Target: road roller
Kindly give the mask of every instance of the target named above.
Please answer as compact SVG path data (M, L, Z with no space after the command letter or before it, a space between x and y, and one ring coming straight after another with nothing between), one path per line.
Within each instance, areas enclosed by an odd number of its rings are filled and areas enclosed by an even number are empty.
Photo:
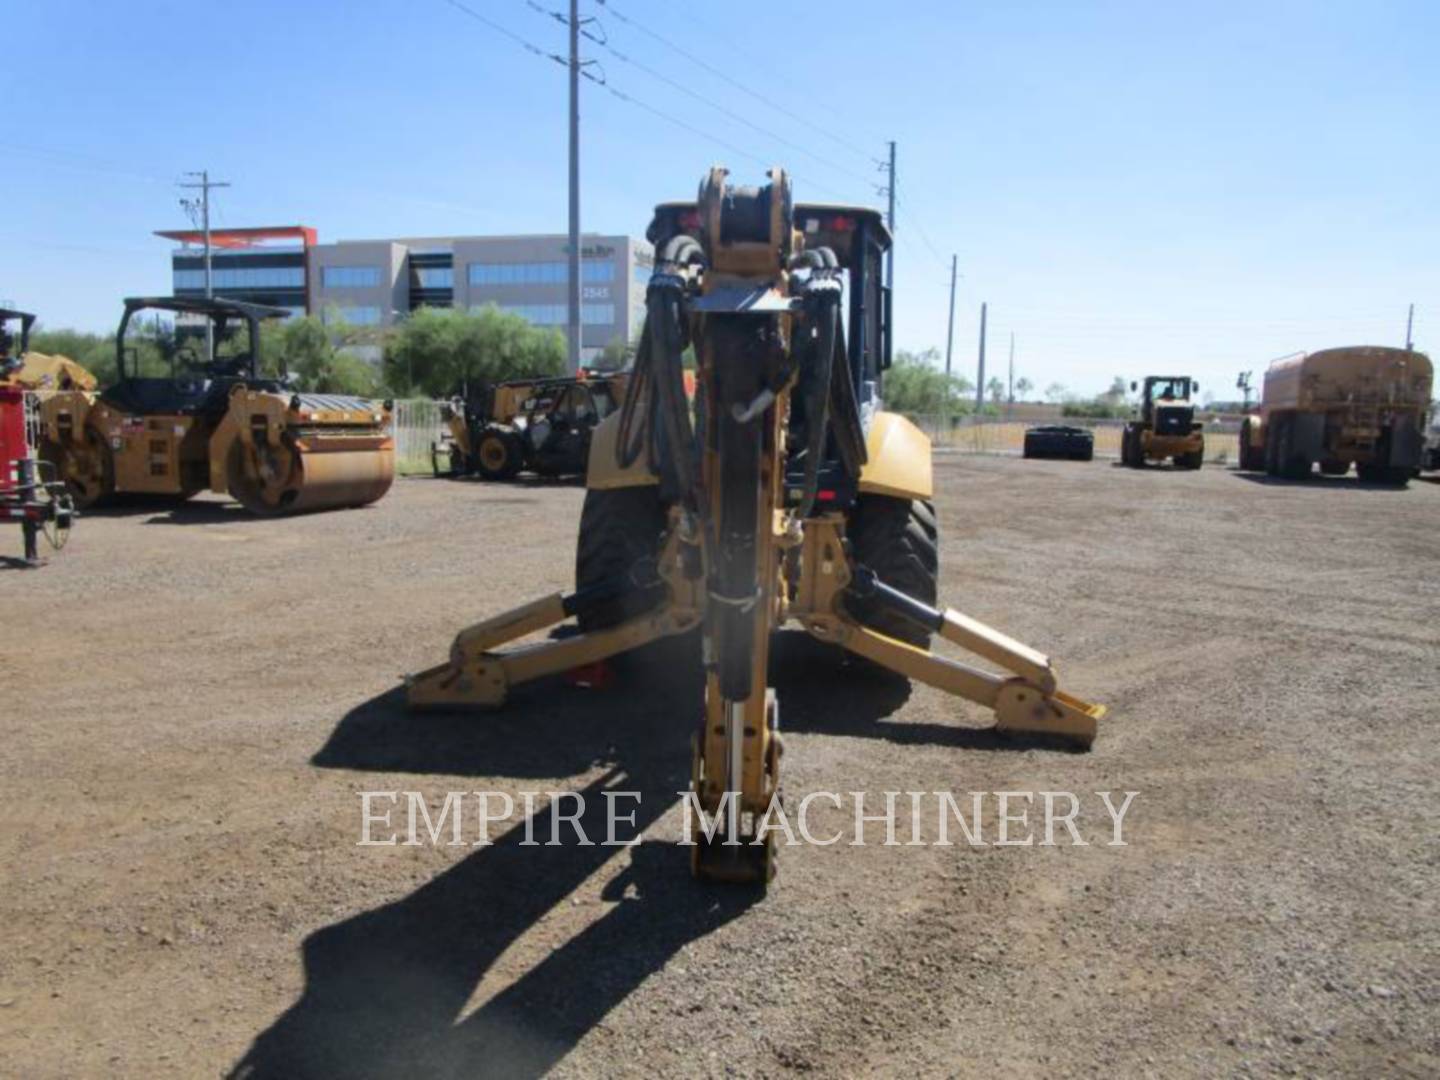
M366 505L387 493L395 476L391 405L353 396L297 392L286 374L266 375L261 356L261 321L288 315L286 309L222 298L137 297L126 299L116 338L118 380L100 393L75 390L53 394L42 404L42 457L52 463L82 510L124 495L162 496L184 501L205 490L229 495L254 514L268 516Z

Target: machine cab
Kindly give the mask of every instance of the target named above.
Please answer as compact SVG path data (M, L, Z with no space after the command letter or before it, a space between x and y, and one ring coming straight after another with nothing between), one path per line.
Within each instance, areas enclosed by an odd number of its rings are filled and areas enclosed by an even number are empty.
M1153 427L1158 434L1185 434L1190 431L1194 418L1194 398L1199 389L1198 384L1189 376L1149 376L1144 381L1140 408L1142 421ZM1131 389L1136 390L1136 384L1132 382Z
M116 337L117 383L105 391L102 399L125 412L139 415L223 413L231 387L242 381L257 389L281 389L284 378L265 377L261 367L259 321L286 315L285 309L222 299L167 297L127 297Z
M833 253L837 270L843 287L842 328L849 387L845 409L832 408L829 422L837 435L830 437L820 473L820 488L824 501L840 506L848 505L859 491L859 470L844 468L836 452L836 438L844 438L864 460L864 446L874 418L881 407L883 374L892 362L891 294L884 282L885 257L893 241L879 211L859 206L802 203L794 205L790 215L797 237L789 269L793 275L823 268L817 261L823 249ZM701 240L704 228L698 203L660 203L646 235L658 251L675 236L686 234ZM791 457L786 466L786 487L792 491L799 485L804 466ZM805 423L803 401L792 400L791 421L792 436L798 436ZM805 439L792 437L792 446L803 447Z

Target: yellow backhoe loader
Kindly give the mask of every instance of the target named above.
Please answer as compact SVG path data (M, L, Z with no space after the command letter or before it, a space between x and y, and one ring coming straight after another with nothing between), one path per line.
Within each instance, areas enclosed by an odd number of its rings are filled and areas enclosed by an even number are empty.
M42 456L53 463L82 509L122 494L142 494L187 499L204 490L229 494L255 515L273 515L368 504L384 496L394 479L394 451L389 405L350 396L294 392L283 378L262 374L259 321L284 315L285 310L222 298L127 298L117 336L118 382L98 394L77 389L55 393L42 402ZM175 325L159 322L162 314L175 317Z
M1002 731L1057 738L1088 748L1105 709L1062 693L1048 657L961 613L935 606L938 544L929 441L912 423L878 408L881 377L890 360L890 302L880 278L890 237L878 213L864 208L793 204L787 176L775 169L763 187L732 186L724 168L712 169L696 202L659 205L648 234L658 253L633 380L623 408L595 430L579 533L576 592L552 595L460 631L448 661L409 679L412 707L500 706L515 686L699 628L706 687L692 761L696 800L719 829L707 834L696 817L692 869L706 879L765 883L774 873L775 839L761 826L779 790L781 750L778 702L766 682L771 632L789 621L878 665L988 706ZM572 617L580 624L576 635L497 651ZM929 646L934 634L988 662L987 667L939 656ZM697 363L694 405L686 398L682 354L692 346Z

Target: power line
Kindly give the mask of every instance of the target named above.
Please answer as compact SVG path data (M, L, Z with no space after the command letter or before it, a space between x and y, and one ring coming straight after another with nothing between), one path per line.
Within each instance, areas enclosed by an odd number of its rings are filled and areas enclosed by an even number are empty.
M727 73L664 36L627 16L606 0L595 1L622 23L659 42L713 75L763 104L769 110L778 112L830 139L869 160L873 160L873 153L865 150L846 139L816 124L811 120L788 109L777 101L774 94L765 95L751 89Z
M528 52L538 57L550 59L563 67L568 67L568 61L556 53L548 52L501 24L481 14L459 0L442 0L447 4L513 41Z
M870 179L839 163L816 153L787 137L755 122L748 117L704 95L682 82L673 78L613 46L606 37L582 30L580 34L621 62L634 68L764 136L793 150L838 173L843 173L868 186ZM558 12L546 9L534 0L525 0L527 7L539 14L563 22L565 18ZM624 19L619 13L609 9L618 18Z
M931 255L942 269L946 268L947 262L933 243L915 216L911 214L905 203L897 195L896 199L900 212L904 214L907 224L916 232Z
M691 133L708 140L732 152L766 167L773 165L773 160L746 150L711 132L695 126L623 91L604 79L598 79L582 71L582 75L606 89L611 96ZM542 58L549 58L568 68L568 62L554 54L549 53L492 20L481 16L459 0L444 0L444 2L515 41L532 54ZM805 179L803 183L844 199L844 193L812 179ZM799 183L802 179L792 172L791 179Z

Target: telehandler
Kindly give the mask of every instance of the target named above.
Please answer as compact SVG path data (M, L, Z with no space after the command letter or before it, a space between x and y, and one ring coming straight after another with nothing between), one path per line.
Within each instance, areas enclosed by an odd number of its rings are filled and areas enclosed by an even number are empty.
M394 450L389 405L350 396L294 392L284 378L262 374L260 321L285 315L285 310L223 298L126 298L116 341L118 381L98 394L78 390L56 393L42 403L43 457L54 463L82 509L121 494L145 494L187 499L205 489L232 496L253 514L273 515L368 504L385 495L394 479ZM146 312L165 313L190 320L188 324L131 339L126 330L141 327Z
M447 430L443 438L431 446L434 476L457 476L477 473L487 480L507 480L526 470L546 476L578 475L586 471L593 428L620 406L628 378L624 373L598 374L582 370L577 378L551 377L505 381L488 387L475 404L460 398L441 407Z
M719 166L703 181L697 202L660 204L647 234L658 252L633 379L623 408L595 429L577 547L575 593L548 596L460 631L448 661L409 678L412 707L500 706L513 686L590 664L660 638L698 629L705 675L703 714L693 745L692 786L713 833L694 820L693 872L706 879L766 883L775 873L775 834L763 826L780 785L780 706L766 682L771 632L789 621L874 663L994 709L998 729L1090 745L1105 709L1062 693L1048 657L957 611L936 607L937 539L929 440L905 418L880 410L879 387L891 353L890 299L880 280L890 236L876 211L852 207L794 204L787 174L775 168L763 187L734 186ZM1001 673L937 655L928 645L936 634L998 667ZM496 651L572 617L579 622L575 636ZM697 361L694 406L686 399L682 354L690 346Z
M1126 424L1122 432L1121 463L1134 468L1143 468L1147 462L1171 459L1177 468L1196 470L1202 468L1204 453L1203 425L1195 419L1194 395L1200 387L1188 376L1149 376L1144 379L1142 397L1137 419ZM1132 393L1138 389L1137 383L1131 382Z

